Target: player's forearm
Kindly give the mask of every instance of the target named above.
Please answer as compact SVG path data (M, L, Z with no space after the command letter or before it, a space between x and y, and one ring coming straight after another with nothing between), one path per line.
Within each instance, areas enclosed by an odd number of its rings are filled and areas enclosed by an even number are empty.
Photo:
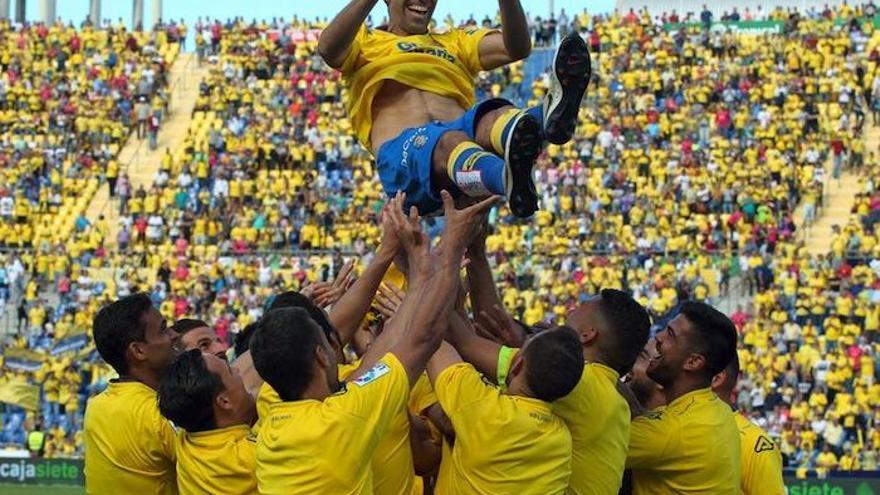
M457 351L461 356L463 360L471 364L480 372L493 380L497 379L498 356L501 346L497 343L481 337L468 327L463 317L457 313L453 313L450 318L446 339Z
M473 307L473 316L476 320L481 311L489 311L494 305L504 308L499 298L489 263L484 251L472 249L468 251L470 262L467 268L468 286L470 289L470 296Z
M328 65L335 68L340 67L344 61L361 25L365 22L377 0L351 0L334 18L322 32L318 42L317 51Z
M499 0L499 7L501 15L502 31L503 42L506 50L511 59L518 60L525 58L531 53L531 40L529 35L528 26L525 15L519 0Z
M339 334L343 345L349 342L369 310L374 296L385 274L393 260L394 253L386 251L380 248L372 262L367 267L364 272L333 307L329 315L329 320Z

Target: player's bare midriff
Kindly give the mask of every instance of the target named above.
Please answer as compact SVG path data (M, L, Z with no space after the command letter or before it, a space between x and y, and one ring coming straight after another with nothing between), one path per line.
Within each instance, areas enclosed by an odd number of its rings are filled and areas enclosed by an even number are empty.
M385 142L396 137L405 129L422 125L435 120L440 121L449 121L459 118L465 112L456 100L420 90L394 81L389 80L384 82L373 101L372 106L373 123L371 133L372 151L374 156Z

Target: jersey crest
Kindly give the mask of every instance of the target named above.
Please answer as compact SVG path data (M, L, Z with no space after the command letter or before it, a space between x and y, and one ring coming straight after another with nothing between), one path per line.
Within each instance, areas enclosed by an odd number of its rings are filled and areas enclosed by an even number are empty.
M760 453L766 451L771 451L775 448L775 444L769 439L762 435L759 436L754 448L755 453Z

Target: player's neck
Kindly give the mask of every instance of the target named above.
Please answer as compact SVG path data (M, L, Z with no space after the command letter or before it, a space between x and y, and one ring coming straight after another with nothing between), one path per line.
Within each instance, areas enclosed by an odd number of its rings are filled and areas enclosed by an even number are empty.
M663 390L667 405L672 403L675 400L687 394L700 389L709 388L709 383L707 383L701 378L686 376L682 376L674 382L668 385L664 385Z
M128 374L119 377L119 381L125 382L126 381L134 381L142 383L154 390L158 390L160 378L150 371L141 369L131 369Z
M313 400L322 401L333 393L330 389L327 383L323 378L323 376L316 376L304 391L299 400Z

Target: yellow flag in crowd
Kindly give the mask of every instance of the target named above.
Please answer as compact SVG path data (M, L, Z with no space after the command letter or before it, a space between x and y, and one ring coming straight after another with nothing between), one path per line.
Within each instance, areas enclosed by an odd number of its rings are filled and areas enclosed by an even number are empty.
M0 381L0 402L16 405L28 410L35 411L38 409L40 389L38 385L28 383L24 379L14 378L13 379Z

